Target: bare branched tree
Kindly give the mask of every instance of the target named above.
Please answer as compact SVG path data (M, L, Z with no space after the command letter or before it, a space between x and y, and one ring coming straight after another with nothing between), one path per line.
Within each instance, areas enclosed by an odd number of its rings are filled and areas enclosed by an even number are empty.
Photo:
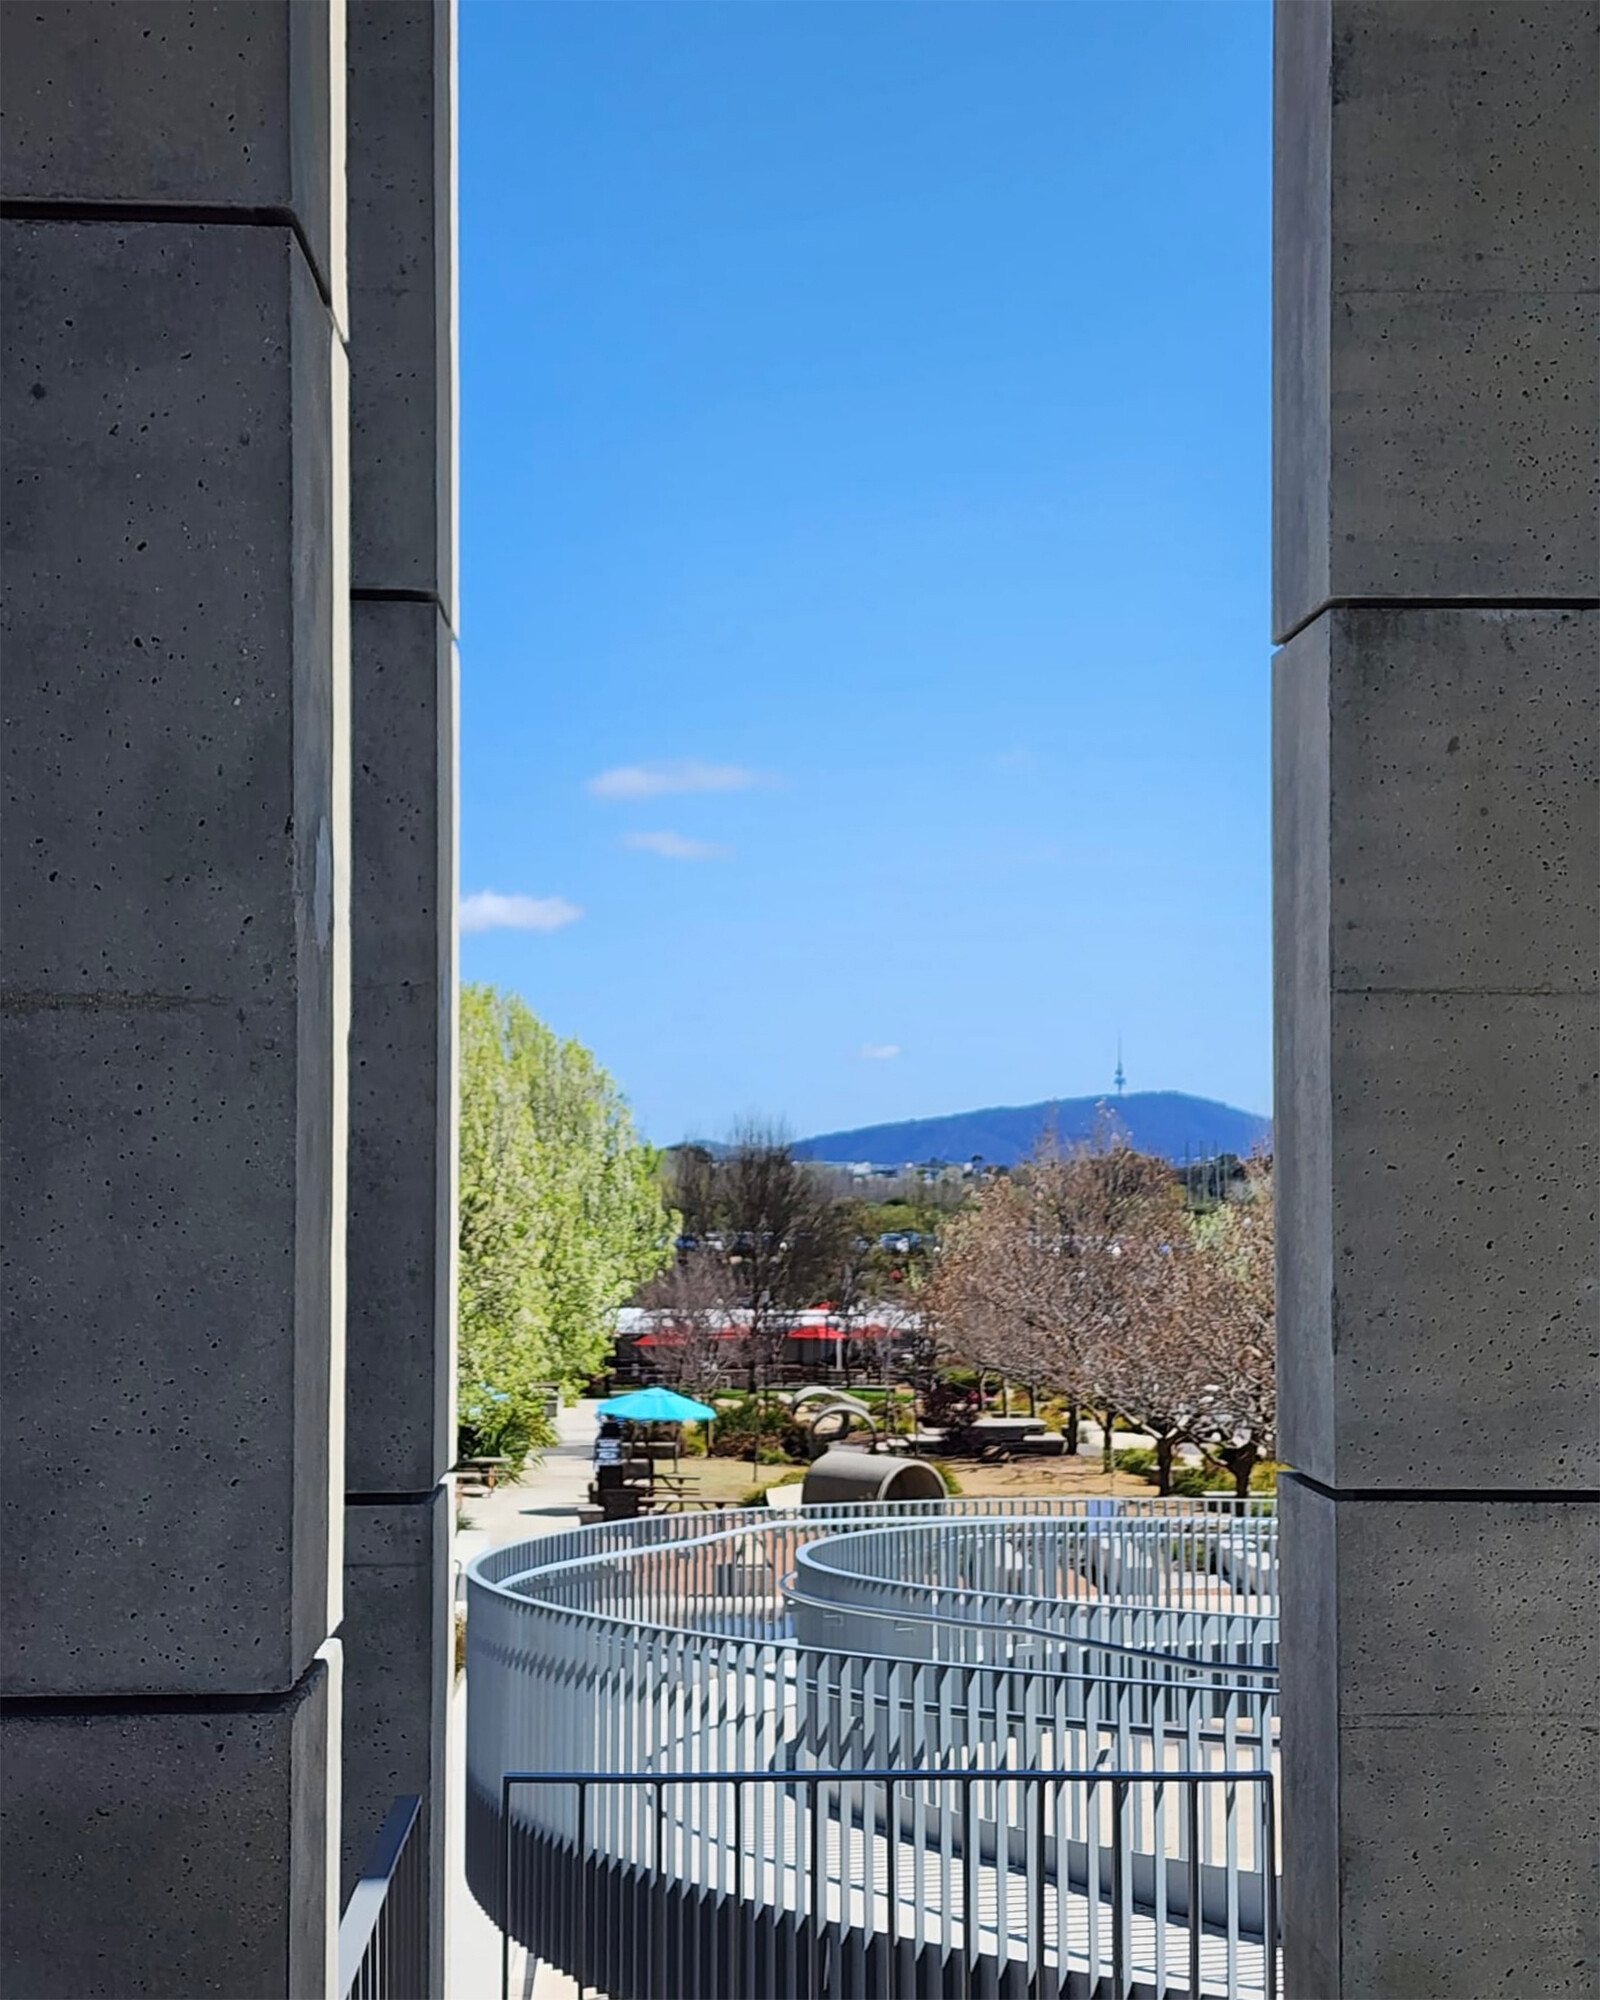
M772 1128L751 1124L737 1131L725 1151L687 1148L672 1156L670 1196L695 1244L687 1260L720 1270L720 1285L733 1321L744 1329L741 1358L749 1391L757 1398L776 1373L784 1341L796 1314L826 1298L828 1282L834 1277L843 1224L842 1212L822 1174L795 1158L788 1137Z
M1192 1322L1199 1353L1200 1399L1190 1432L1210 1461L1233 1478L1238 1495L1247 1495L1255 1465L1275 1455L1277 1414L1276 1389L1273 1180L1270 1160L1251 1159L1242 1186L1201 1224L1207 1279L1206 1295Z
M739 1301L725 1261L715 1251L707 1250L686 1259L652 1282L640 1294L639 1303L654 1312L652 1351L655 1370L667 1383L705 1399L734 1386L747 1361L743 1341L735 1337L739 1324Z
M1111 1131L1066 1155L1046 1150L1011 1180L993 1182L953 1225L929 1293L941 1351L953 1360L1061 1389L1075 1407L1090 1403L1104 1410L1108 1462L1113 1418L1120 1415L1154 1437L1159 1489L1169 1491L1177 1449L1192 1441L1246 1493L1252 1468L1272 1450L1275 1416L1270 1169L1255 1163L1237 1198L1202 1219L1187 1213L1182 1186L1165 1162L1140 1154Z

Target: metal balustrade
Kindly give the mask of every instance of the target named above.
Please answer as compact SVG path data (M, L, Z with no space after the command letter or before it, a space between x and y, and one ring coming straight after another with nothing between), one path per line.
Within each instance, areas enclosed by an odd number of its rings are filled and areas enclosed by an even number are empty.
M361 1873L339 1924L337 1955L339 2000L424 2000L429 1988L426 1944L428 1888L426 1877L421 1797L406 1794L393 1803L362 1865Z
M900 1965L885 1938L900 1884L953 1856L980 1857L1006 1910L1055 1898L1055 1931L1015 1937L946 1898L925 1905L926 1932L896 1979L904 1992L949 1992L963 1952L981 1991L1140 1994L1266 1994L1275 1976L1275 1523L1269 1506L1144 1502L1115 1515L1092 1503L1037 1503L1023 1510L958 1502L614 1522L485 1556L468 1571L468 1874L477 1899L532 1950L570 1968L586 1964L614 2000L673 1992L662 1966L618 1958L604 1939L574 1943L572 1897L658 1927L747 1924L773 1940L809 1935L794 1873L797 1838L872 1865L874 1890L841 1871L812 1913L833 1927L807 1947L826 1964ZM639 1786L667 1786L674 1804L653 1807L656 1845L640 1845ZM1034 1839L1021 1794L1049 1781L1047 1838ZM1202 1984L1189 1984L1188 1942L1166 1935L1177 1919L1205 1942ZM1106 1925L1144 1941L1133 1957L1105 1956ZM825 1642L830 1617L848 1619L849 1644ZM506 1773L531 1774L508 1796Z
M803 1773L507 1773L502 1784L499 1908L508 1913L502 1955L502 2000L510 2000L509 1936L536 1937L540 1953L571 1971L581 1989L653 2000L1098 2000L1277 2000L1278 1956L1261 1942L1277 1933L1275 1876L1264 1875L1265 1908L1249 1912L1230 1891L1238 1872L1208 1897L1200 1830L1209 1818L1274 1839L1273 1777L1265 1772L1036 1771L911 1773L889 1769ZM1137 1841L1135 1802L1174 1863L1156 1867Z
M997 1530L991 1521L922 1522L852 1530L797 1550L797 1570L784 1588L801 1642L946 1659L1004 1659L1048 1654L1082 1665L1076 1646L1064 1654L1049 1641L1094 1642L1095 1650L1168 1664L1180 1657L1211 1666L1272 1667L1276 1659L1276 1517L1258 1508L1221 1521L1214 1515L1150 1520L1087 1516L1022 1520Z

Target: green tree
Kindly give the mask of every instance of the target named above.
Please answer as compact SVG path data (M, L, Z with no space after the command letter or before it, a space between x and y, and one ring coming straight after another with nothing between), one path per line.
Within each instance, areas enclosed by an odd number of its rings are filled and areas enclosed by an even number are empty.
M466 986L460 1006L459 1375L463 1449L513 1455L547 1439L540 1392L544 1384L577 1385L601 1369L610 1350L612 1311L667 1262L675 1224L661 1198L656 1157L636 1138L628 1108L609 1075L579 1043L558 1039L519 998L485 986Z

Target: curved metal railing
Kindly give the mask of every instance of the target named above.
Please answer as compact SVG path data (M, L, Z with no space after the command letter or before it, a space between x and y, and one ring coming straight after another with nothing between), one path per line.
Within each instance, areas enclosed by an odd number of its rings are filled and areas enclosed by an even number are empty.
M702 1892L683 1871L707 1870L756 1924L790 1922L777 1852L748 1875L720 1853L729 1836L703 1788L760 1773L794 1793L814 1853L837 1853L840 1880L815 1908L845 1908L850 1825L895 1880L936 1856L945 1886L925 1898L929 1949L976 1950L978 1913L956 1925L951 1855L975 1842L1008 1909L1014 1864L1042 1894L1042 1869L1057 1900L1054 1970L1077 1977L1076 1936L1105 1897L1147 1929L1156 1960L1173 1915L1227 1936L1227 1982L1205 1992L1266 1991L1273 1849L1275 1526L1270 1506L1140 1503L1109 1513L1103 1503L952 1503L774 1513L763 1509L608 1524L494 1552L468 1570L468 1876L479 1901L542 1956L571 1952L571 1915L554 1913L592 1869L679 1913ZM931 1790L915 1811L840 1773L964 1774L959 1809ZM1010 1773L1052 1773L1050 1840L1017 1832ZM509 1773L611 1774L622 1787L578 1807L569 1782L503 1789ZM674 1803L643 1845L637 1785L672 1778ZM774 1842L797 1837L777 1804L758 1822ZM543 1902L505 1901L507 1881L545 1883ZM1122 1774L1113 1823L1106 1821L1105 1771ZM1012 1948L991 1925L983 1949L1003 1961ZM1048 1954L1035 1936L1023 1941L1042 1980Z
M1089 1656L1161 1668L1190 1662L1208 1670L1237 1669L1267 1680L1276 1672L1276 1513L1259 1509L1235 1515L1137 1518L1079 1515L1008 1522L966 1521L900 1523L847 1530L802 1548L784 1590L800 1642L911 1657L1044 1663L1049 1658L1066 1670L1084 1670Z

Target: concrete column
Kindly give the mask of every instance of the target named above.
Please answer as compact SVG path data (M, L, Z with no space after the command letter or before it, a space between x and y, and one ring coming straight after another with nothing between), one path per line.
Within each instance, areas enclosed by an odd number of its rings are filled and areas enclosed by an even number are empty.
M415 1791L427 1799L434 1992L443 1986L445 1729L452 1670L451 1499L442 1478L454 1455L455 1007L455 305L454 12L452 0L351 0L349 16L353 838L351 1055L344 1770L346 1884L395 1794Z
M268 0L189 5L55 1L3 11L4 163L4 1513L5 1991L22 1996L308 1996L328 1989L336 1907L342 1460L348 841L348 627L341 9Z
M1285 1567L1283 1586L1285 1959L1288 2000L1451 2000L1600 1994L1600 1610L1600 1312L1595 1192L1600 1026L1597 716L1600 712L1597 252L1600 247L1600 9L1593 0L1279 0L1277 15L1275 698L1277 1081Z

